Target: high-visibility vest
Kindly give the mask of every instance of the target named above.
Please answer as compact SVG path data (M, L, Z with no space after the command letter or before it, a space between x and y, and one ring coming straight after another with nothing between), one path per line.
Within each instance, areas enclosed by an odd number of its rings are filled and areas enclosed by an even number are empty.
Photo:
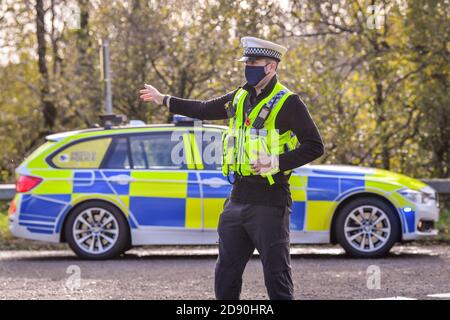
M228 130L223 139L224 148L222 166L222 171L225 176L229 176L232 171L242 176L256 175L251 167L251 162L255 161L259 153L264 153L277 156L294 149L297 145L298 141L294 133L289 130L280 135L276 129L275 124L277 116L287 98L293 93L281 84L278 81L270 94L259 102L251 111L248 115L244 115L244 102L248 92L241 88L237 91L231 104L226 108L230 118ZM272 170L264 175L268 180L270 185L274 183L273 174L279 172L279 168L272 168ZM290 171L283 173L288 175Z

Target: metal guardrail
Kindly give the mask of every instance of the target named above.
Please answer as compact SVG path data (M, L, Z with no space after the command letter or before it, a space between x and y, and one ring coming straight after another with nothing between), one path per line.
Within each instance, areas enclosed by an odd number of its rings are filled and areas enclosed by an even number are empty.
M13 184L0 184L0 200L12 200L15 194L15 185Z
M449 195L450 193L450 179L420 179L420 180L429 185L437 191L439 195ZM12 200L15 194L15 185L13 184L0 184L0 200Z
M420 179L420 180L429 185L436 190L438 194L446 194L446 195L450 194L450 179Z

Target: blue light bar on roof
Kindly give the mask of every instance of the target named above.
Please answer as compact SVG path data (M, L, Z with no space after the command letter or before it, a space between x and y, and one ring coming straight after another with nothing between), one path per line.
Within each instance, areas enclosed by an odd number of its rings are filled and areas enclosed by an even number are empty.
M195 122L201 122L201 120L195 119L190 117L179 115L175 114L177 115L173 115L173 119L172 122L176 125L194 125Z

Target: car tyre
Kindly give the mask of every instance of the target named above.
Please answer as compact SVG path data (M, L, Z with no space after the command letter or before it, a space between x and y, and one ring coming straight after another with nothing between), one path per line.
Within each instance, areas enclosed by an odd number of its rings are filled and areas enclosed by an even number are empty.
M130 231L129 226L122 212L111 204L100 201L89 201L78 206L70 213L65 224L64 232L66 240L70 247L78 257L91 260L103 260L117 257L122 253L128 249L130 242Z
M337 241L341 245L348 255L357 258L377 258L385 256L400 238L400 224L397 213L386 203L380 199L373 197L365 197L353 200L342 207L339 211L335 225L335 233Z

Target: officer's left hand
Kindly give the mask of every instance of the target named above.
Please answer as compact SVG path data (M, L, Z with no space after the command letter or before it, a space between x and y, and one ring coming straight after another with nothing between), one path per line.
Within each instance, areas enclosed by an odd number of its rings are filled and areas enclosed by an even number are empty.
M252 170L257 174L262 175L269 173L269 172L278 171L279 163L279 161L278 156L274 155L268 155L267 153L263 152L257 153L257 151L254 151L254 154L258 156L256 161L251 163Z
M159 92L154 86L147 84L145 84L145 89L141 89L140 92L140 97L143 101L147 102L151 101L157 103L158 105L162 105L163 101L164 95Z

